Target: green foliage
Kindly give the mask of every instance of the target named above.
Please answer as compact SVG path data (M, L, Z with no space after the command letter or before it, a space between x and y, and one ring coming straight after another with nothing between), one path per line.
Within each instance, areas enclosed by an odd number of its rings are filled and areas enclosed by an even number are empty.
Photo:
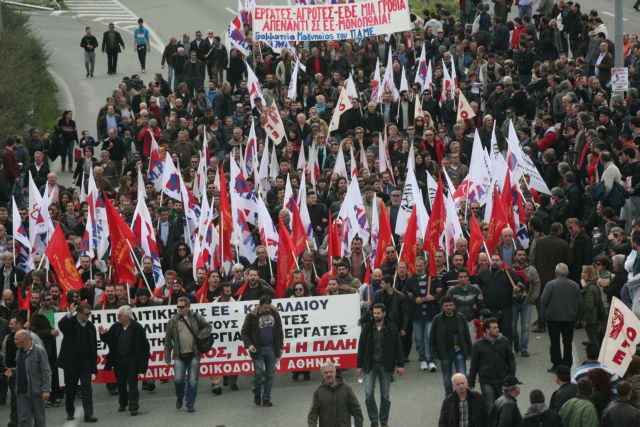
M458 18L460 10L459 5L459 1L457 0L409 0L409 3L414 13L424 19L424 15L423 11L426 10L433 12L436 10L436 4L440 4L445 9L451 12L452 16Z
M11 136L25 135L29 127L36 126L42 129L52 129L58 114L56 103L56 86L47 69L48 52L44 49L42 40L34 35L33 29L28 25L28 17L24 14L3 6L4 32L0 33L0 108L0 144L4 144L5 139Z

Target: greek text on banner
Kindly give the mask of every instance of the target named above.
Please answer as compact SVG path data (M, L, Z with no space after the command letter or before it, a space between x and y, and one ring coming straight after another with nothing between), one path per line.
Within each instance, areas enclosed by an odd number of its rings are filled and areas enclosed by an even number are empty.
M329 5L260 6L255 5L253 17L254 40L271 42L284 40L289 41L314 41L356 39L411 30L408 0L364 0L358 3Z
M360 331L358 320L360 313L358 294L332 296L282 299L274 301L282 320L284 336L284 351L277 367L278 371L294 371L319 369L324 362L331 362L342 368L355 368L357 360L357 348ZM239 301L226 303L191 304L191 309L200 313L211 323L214 343L210 351L202 355L200 370L201 376L252 374L253 370L251 359L244 347L241 337L241 329L246 315L257 305L257 301ZM167 322L176 312L176 306L133 308L134 316L145 329L151 350L148 372L140 378L149 379L173 378L173 367L164 363L164 339ZM108 348L98 337L98 372L96 383L113 381L113 373L104 370ZM107 329L117 320L117 310L94 310L91 319L97 329L101 325ZM55 313L56 324L67 313ZM57 338L57 349L61 346L62 335Z

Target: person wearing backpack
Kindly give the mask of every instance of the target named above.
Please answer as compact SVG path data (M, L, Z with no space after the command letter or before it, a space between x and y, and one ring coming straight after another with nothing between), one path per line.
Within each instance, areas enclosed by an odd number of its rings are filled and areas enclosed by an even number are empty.
M182 408L185 397L185 388L184 381L185 373L189 376L186 390L186 402L187 410L191 413L195 411L195 403L199 378L200 354L203 349L200 344L207 341L211 335L211 325L203 316L190 310L191 301L186 297L180 297L177 301L177 313L168 321L164 344L164 362L170 365L173 357L174 367L174 381L176 393L176 409Z
M520 427L562 427L562 422L558 413L546 407L545 402L545 397L542 391L538 389L533 389L529 395L531 405L524 416Z

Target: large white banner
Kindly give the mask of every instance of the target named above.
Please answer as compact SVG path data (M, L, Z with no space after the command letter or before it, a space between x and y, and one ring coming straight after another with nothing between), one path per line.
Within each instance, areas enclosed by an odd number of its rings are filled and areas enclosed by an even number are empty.
M357 3L329 5L256 6L253 13L253 33L255 41L275 42L280 41L314 41L359 39L373 36L382 35L411 30L408 0L364 0Z
M360 316L359 300L357 294L273 300L282 320L284 336L284 352L277 366L277 371L318 370L324 362L330 361L342 368L354 368L357 361L357 347L360 331L358 320ZM210 351L201 356L200 376L249 374L253 372L252 362L243 345L241 331L245 317L257 305L257 301L240 302L192 304L191 309L200 313L211 323L214 343ZM173 366L164 363L164 342L166 323L177 311L176 306L159 306L144 308L133 308L134 316L145 328L151 349L149 368L143 379L158 379L173 378ZM96 383L113 381L113 373L104 369L108 347L98 339L98 372ZM117 319L117 310L93 310L91 320L97 328L101 325L108 329ZM56 313L56 323L67 313ZM57 345L59 350L63 337L59 335Z
M619 298L613 298L609 313L605 335L601 348L598 360L602 364L616 373L620 376L624 376L635 352L637 344L640 340L640 320Z

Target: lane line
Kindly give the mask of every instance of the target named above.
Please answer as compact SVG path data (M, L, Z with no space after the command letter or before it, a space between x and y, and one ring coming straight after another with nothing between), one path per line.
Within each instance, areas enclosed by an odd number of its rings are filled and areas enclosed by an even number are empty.
M229 13L233 15L237 15L237 11L235 11L229 7L225 7L225 8Z
M60 93L61 93L63 100L64 108L59 108L63 110L67 109L76 112L75 104L72 92L69 86L63 78L49 66L48 69L49 72L56 82L57 86L61 89ZM62 107L59 104L58 107Z

